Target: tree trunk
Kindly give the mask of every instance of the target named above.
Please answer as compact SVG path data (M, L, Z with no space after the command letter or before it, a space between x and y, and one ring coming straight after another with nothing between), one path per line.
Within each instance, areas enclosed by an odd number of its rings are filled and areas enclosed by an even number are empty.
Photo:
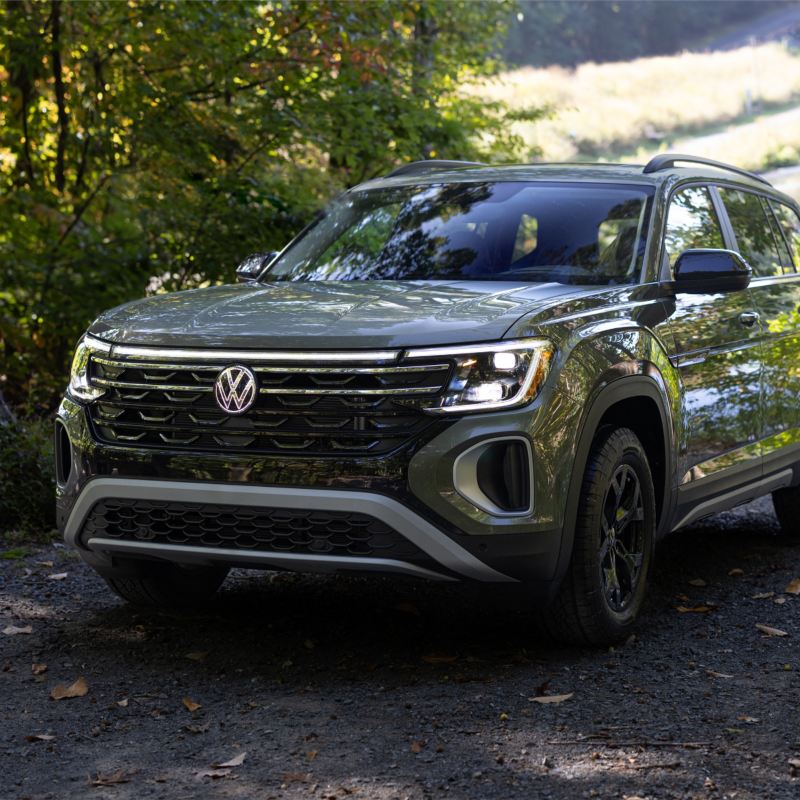
M66 110L65 93L63 78L60 45L60 24L61 0L52 0L51 28L52 36L52 43L51 58L57 107L58 123L57 147L55 173L55 181L58 191L63 193L65 186L65 153L68 135L68 126L69 122Z

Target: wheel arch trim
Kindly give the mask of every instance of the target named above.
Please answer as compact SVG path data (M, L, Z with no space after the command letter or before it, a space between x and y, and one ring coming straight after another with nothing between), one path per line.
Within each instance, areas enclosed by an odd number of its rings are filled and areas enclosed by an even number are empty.
M613 406L625 400L644 398L654 401L661 419L665 463L662 512L657 531L658 539L669 529L676 501L675 484L675 444L672 421L664 385L651 371L647 373L620 377L596 387L581 419L565 510L563 533L553 586L555 591L566 573L572 553L578 504L586 464L602 418Z

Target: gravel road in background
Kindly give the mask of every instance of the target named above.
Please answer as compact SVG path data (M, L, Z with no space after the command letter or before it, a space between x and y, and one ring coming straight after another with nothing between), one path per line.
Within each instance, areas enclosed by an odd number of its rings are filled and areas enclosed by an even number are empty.
M354 798L554 798L730 798L754 800L800 799L800 598L784 590L800 573L800 548L780 544L770 501L763 500L696 525L668 538L659 548L651 597L636 637L614 650L575 650L556 646L532 635L533 617L520 592L389 580L236 572L210 608L190 615L148 614L123 605L75 555L57 547L33 547L26 557L0 561L0 797L5 798ZM52 700L55 686L70 687L78 678L77 697ZM767 635L756 624L767 625L788 635Z

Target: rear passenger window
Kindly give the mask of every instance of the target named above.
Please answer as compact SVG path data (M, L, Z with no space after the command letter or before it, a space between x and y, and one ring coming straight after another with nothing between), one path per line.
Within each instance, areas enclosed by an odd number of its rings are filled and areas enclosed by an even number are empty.
M790 250L794 263L795 268L800 267L800 218L794 209L782 203L774 201L770 201L783 233Z
M780 256L769 220L761 199L758 195L744 191L720 188L720 193L725 204L740 254L752 268L754 276L758 277L783 275Z
M665 246L671 268L685 249L716 249L724 247L719 221L715 212L709 191L706 187L690 187L676 193L671 201L668 213Z

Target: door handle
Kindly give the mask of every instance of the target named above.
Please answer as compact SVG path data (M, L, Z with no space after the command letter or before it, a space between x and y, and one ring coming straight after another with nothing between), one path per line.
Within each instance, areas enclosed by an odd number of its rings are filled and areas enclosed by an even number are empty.
M760 315L754 311L745 311L740 314L738 318L741 325L750 328L757 324L760 320Z

